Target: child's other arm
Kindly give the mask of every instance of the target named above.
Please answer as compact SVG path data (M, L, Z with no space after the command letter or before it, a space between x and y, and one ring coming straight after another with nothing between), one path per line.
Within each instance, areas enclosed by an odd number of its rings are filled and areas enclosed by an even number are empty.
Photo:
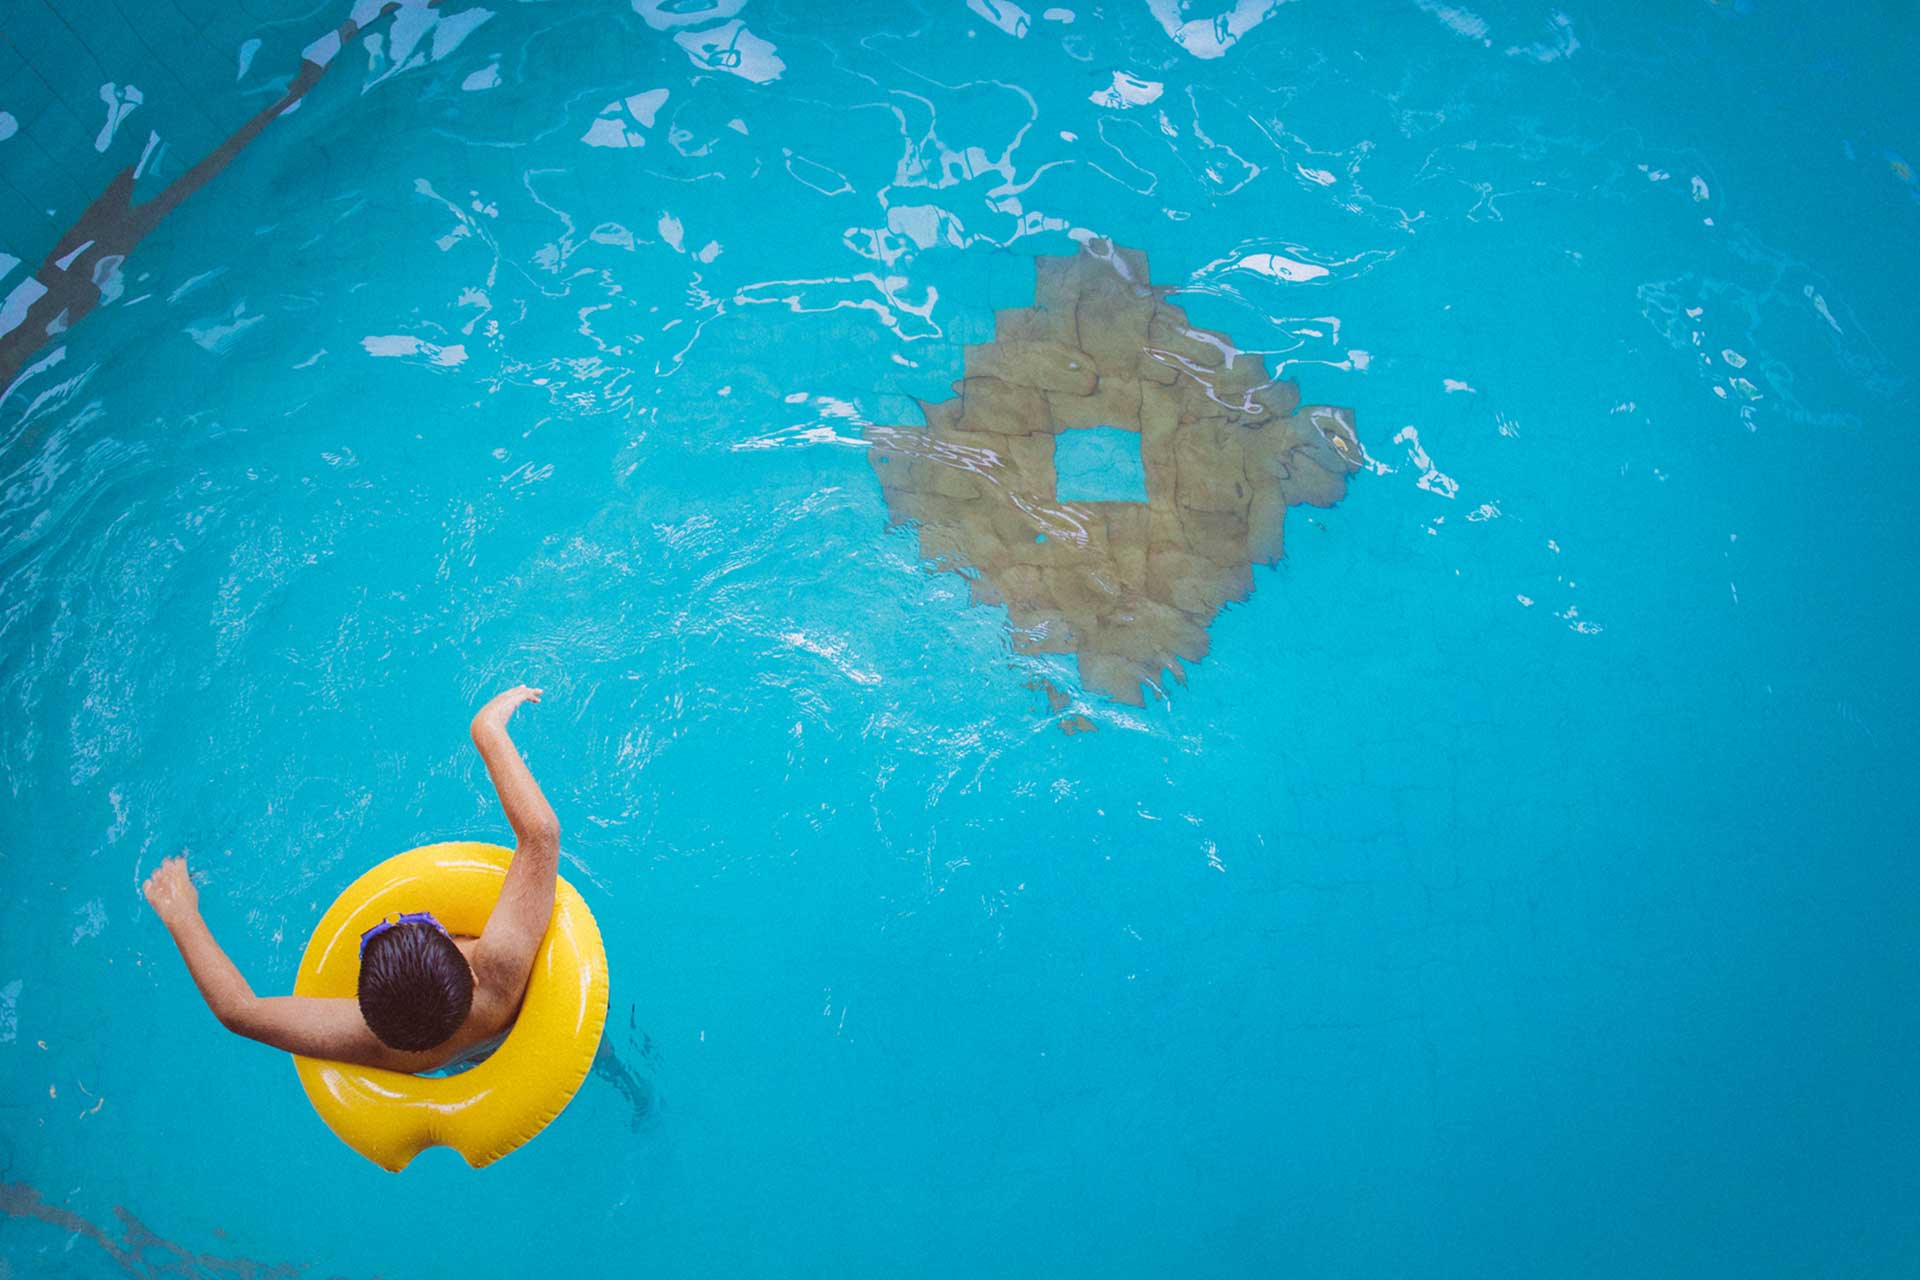
M225 1027L241 1035L292 1053L397 1070L419 1070L418 1055L399 1054L378 1041L365 1024L355 1000L299 997L256 997L249 984L212 935L199 910L196 891L182 856L164 860L144 885L145 896L168 929L208 1007Z
M190 878L184 855L164 859L143 886L144 895L170 933L209 1009L226 1025L255 997L250 985L215 940L199 911L197 889Z

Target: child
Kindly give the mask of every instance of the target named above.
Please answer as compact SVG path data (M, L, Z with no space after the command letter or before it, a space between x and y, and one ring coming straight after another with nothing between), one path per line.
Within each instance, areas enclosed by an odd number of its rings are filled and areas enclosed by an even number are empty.
M258 997L212 936L200 913L184 856L165 859L145 883L144 894L172 936L210 1009L234 1032L295 1054L411 1073L431 1071L483 1052L505 1035L518 1013L535 958L555 909L559 822L507 733L506 723L520 703L541 701L541 690L518 686L490 699L472 721L471 732L518 842L499 898L479 938L451 935L426 910L379 923L362 936L358 999L287 996Z

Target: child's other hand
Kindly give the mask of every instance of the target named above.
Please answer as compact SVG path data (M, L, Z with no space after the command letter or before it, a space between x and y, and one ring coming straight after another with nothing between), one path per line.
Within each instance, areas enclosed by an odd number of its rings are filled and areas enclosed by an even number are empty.
M149 877L143 887L144 896L164 923L171 925L178 920L190 917L198 911L197 889L190 878L184 855L165 858Z
M544 691L523 685L518 685L497 695L482 707L473 720L472 729L476 735L484 729L495 728L503 729L517 707L525 702L539 703Z

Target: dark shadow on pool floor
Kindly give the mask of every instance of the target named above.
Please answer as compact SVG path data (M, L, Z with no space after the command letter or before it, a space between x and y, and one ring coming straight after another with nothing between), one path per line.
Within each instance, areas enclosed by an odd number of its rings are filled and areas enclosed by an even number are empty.
M324 75L335 59L304 59L284 94L243 123L223 143L150 200L138 205L132 202L137 166L124 167L55 243L32 278L39 289L16 324L0 335L0 392L7 390L44 345L63 333L119 288L120 271L131 252L170 212L215 177L273 121L299 103ZM359 35L364 27L349 18L334 29L332 48L337 51ZM399 10L398 3L385 3L367 25ZM440 0L428 0L428 8L436 7Z

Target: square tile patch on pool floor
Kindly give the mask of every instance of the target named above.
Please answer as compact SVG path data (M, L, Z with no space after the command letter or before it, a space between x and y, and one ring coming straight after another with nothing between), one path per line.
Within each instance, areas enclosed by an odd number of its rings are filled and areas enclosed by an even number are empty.
M915 526L922 556L967 575L970 600L1007 609L1013 650L1022 654L1073 654L1084 686L1136 707L1185 677L1183 662L1203 659L1211 646L1205 629L1225 604L1246 599L1253 586L1252 567L1282 558L1284 513L1292 505L1332 506L1363 459L1348 409L1301 405L1296 383L1271 377L1260 354L1238 350L1227 335L1195 328L1151 279L1144 254L1097 239L1070 255L1037 258L1033 306L996 310L993 341L966 346L954 397L918 402L924 426L868 426L869 462L880 482L890 522Z

